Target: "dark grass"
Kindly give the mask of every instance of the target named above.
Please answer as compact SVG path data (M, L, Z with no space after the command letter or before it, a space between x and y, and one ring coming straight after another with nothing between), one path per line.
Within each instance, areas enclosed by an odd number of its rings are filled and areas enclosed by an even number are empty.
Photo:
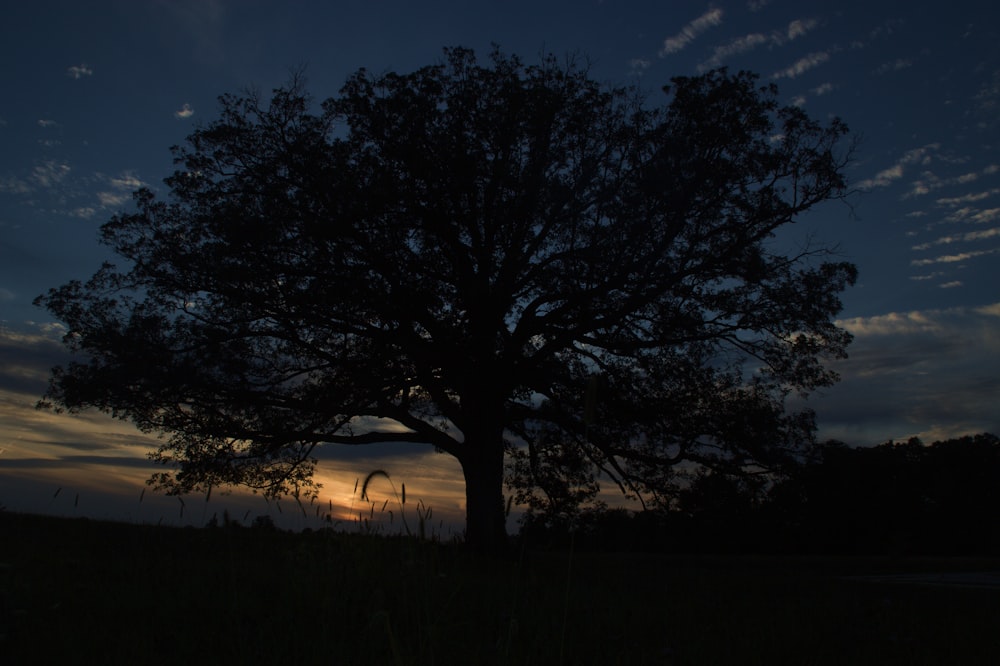
M322 532L299 534L248 528L191 529L134 525L0 513L0 634L0 663L6 664L631 664L995 664L1000 653L1000 591L878 584L844 580L841 576L919 570L997 567L995 562L970 561L749 557L691 557L621 554L545 553L522 549L505 558L483 558L456 547L405 539Z

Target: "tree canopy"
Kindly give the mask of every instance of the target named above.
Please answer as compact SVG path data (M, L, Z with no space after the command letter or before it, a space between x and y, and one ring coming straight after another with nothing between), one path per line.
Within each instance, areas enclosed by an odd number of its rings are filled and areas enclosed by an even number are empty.
M823 246L781 247L774 234L819 203L845 196L846 126L837 119L821 124L796 107L779 105L776 89L749 73L720 70L674 79L657 100L632 87L611 88L594 81L584 63L548 56L531 66L496 49L485 63L465 48L450 48L441 62L407 74L354 73L336 96L316 104L298 77L266 99L256 92L222 96L220 116L173 149L178 170L166 180L170 197L139 189L133 211L118 214L102 226L102 240L121 257L121 266L106 264L87 282L73 281L37 299L69 327L65 341L81 357L53 371L46 401L64 409L96 408L168 436L153 457L173 466L153 482L176 494L239 483L273 494L310 492L316 445L395 442L431 445L459 459L467 485L467 540L488 549L504 540L504 467L511 462L510 486L522 502L555 500L571 491L586 496L601 473L646 502L664 502L676 464L767 468L812 440L813 414L785 412L785 398L835 381L824 360L843 356L851 336L835 325L840 292L855 281L856 269Z

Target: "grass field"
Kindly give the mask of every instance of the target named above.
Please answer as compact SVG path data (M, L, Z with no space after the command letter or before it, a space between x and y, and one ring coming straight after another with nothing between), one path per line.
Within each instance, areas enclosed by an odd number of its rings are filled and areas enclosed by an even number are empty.
M998 567L997 562L753 557L690 557L625 554L545 553L522 548L503 560L475 556L461 548L406 539L322 532L299 534L248 528L171 528L0 513L0 662L4 664L535 664L1000 664L1000 591L869 583L844 580L843 576L921 570Z

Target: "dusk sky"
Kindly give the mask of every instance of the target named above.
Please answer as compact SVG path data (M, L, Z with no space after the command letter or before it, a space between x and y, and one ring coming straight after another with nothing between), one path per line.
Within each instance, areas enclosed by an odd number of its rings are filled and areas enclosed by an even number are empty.
M355 69L408 72L441 59L443 46L463 45L486 55L492 42L532 63L540 52L587 55L593 78L613 84L636 83L658 104L670 76L696 74L718 66L751 70L779 86L780 98L819 119L840 116L860 140L847 174L855 192L847 202L822 205L788 233L838 245L842 256L859 265L859 283L845 294L840 324L856 335L848 360L836 364L842 382L809 398L819 417L820 436L865 446L917 436L927 441L1000 429L1000 7L982 0L942 2L645 1L283 2L222 0L51 2L39 0L5 4L0 34L0 506L20 510L142 521L200 522L225 507L239 517L276 511L257 497L186 498L184 503L143 492L150 438L99 414L69 416L34 410L51 366L64 361L60 324L31 303L36 296L73 278L87 279L110 254L97 241L97 230L114 212L129 208L131 191L145 184L165 196L162 179L173 171L169 147L217 116L219 94L280 86L293 70L305 69L309 90L318 100L333 95ZM433 523L461 521L465 491L458 464L430 451L400 457L397 449L374 447L348 450L329 447L322 453L320 506L345 519L356 479L380 467L435 511ZM319 511L281 508L305 526ZM389 497L386 485L372 495Z

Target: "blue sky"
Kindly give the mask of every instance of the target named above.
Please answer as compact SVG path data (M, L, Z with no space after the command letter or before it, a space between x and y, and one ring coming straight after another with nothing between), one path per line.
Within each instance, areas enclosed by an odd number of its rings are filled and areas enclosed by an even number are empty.
M1000 10L983 1L801 3L770 0L656 2L570 1L496 2L282 2L207 0L120 2L39 2L6 5L0 25L0 341L0 504L13 508L141 519L181 513L176 499L140 497L149 442L128 426L97 415L57 416L33 410L50 366L61 360L58 323L30 304L35 296L72 278L87 278L108 255L96 240L98 226L129 203L131 191L144 184L165 193L161 180L173 170L169 148L216 114L216 96L254 86L266 91L283 83L290 71L305 67L310 89L318 99L333 95L355 69L408 71L439 60L442 46L465 45L485 53L494 42L530 61L542 51L587 55L595 78L612 83L636 83L649 91L653 102L670 76L694 74L715 66L752 70L778 85L783 102L799 105L816 118L842 117L862 140L847 174L857 192L847 205L832 203L814 211L789 233L835 243L860 269L859 285L846 294L841 323L857 336L849 360L836 364L844 381L809 400L820 416L821 435L863 445L917 435L929 441L971 432L1000 432L1000 53ZM461 515L461 476L453 462L429 452L403 460L392 450L371 448L363 452L324 453L325 502L349 504L355 478L383 466L443 516ZM226 501L253 502L237 494ZM197 521L203 506L185 518Z

